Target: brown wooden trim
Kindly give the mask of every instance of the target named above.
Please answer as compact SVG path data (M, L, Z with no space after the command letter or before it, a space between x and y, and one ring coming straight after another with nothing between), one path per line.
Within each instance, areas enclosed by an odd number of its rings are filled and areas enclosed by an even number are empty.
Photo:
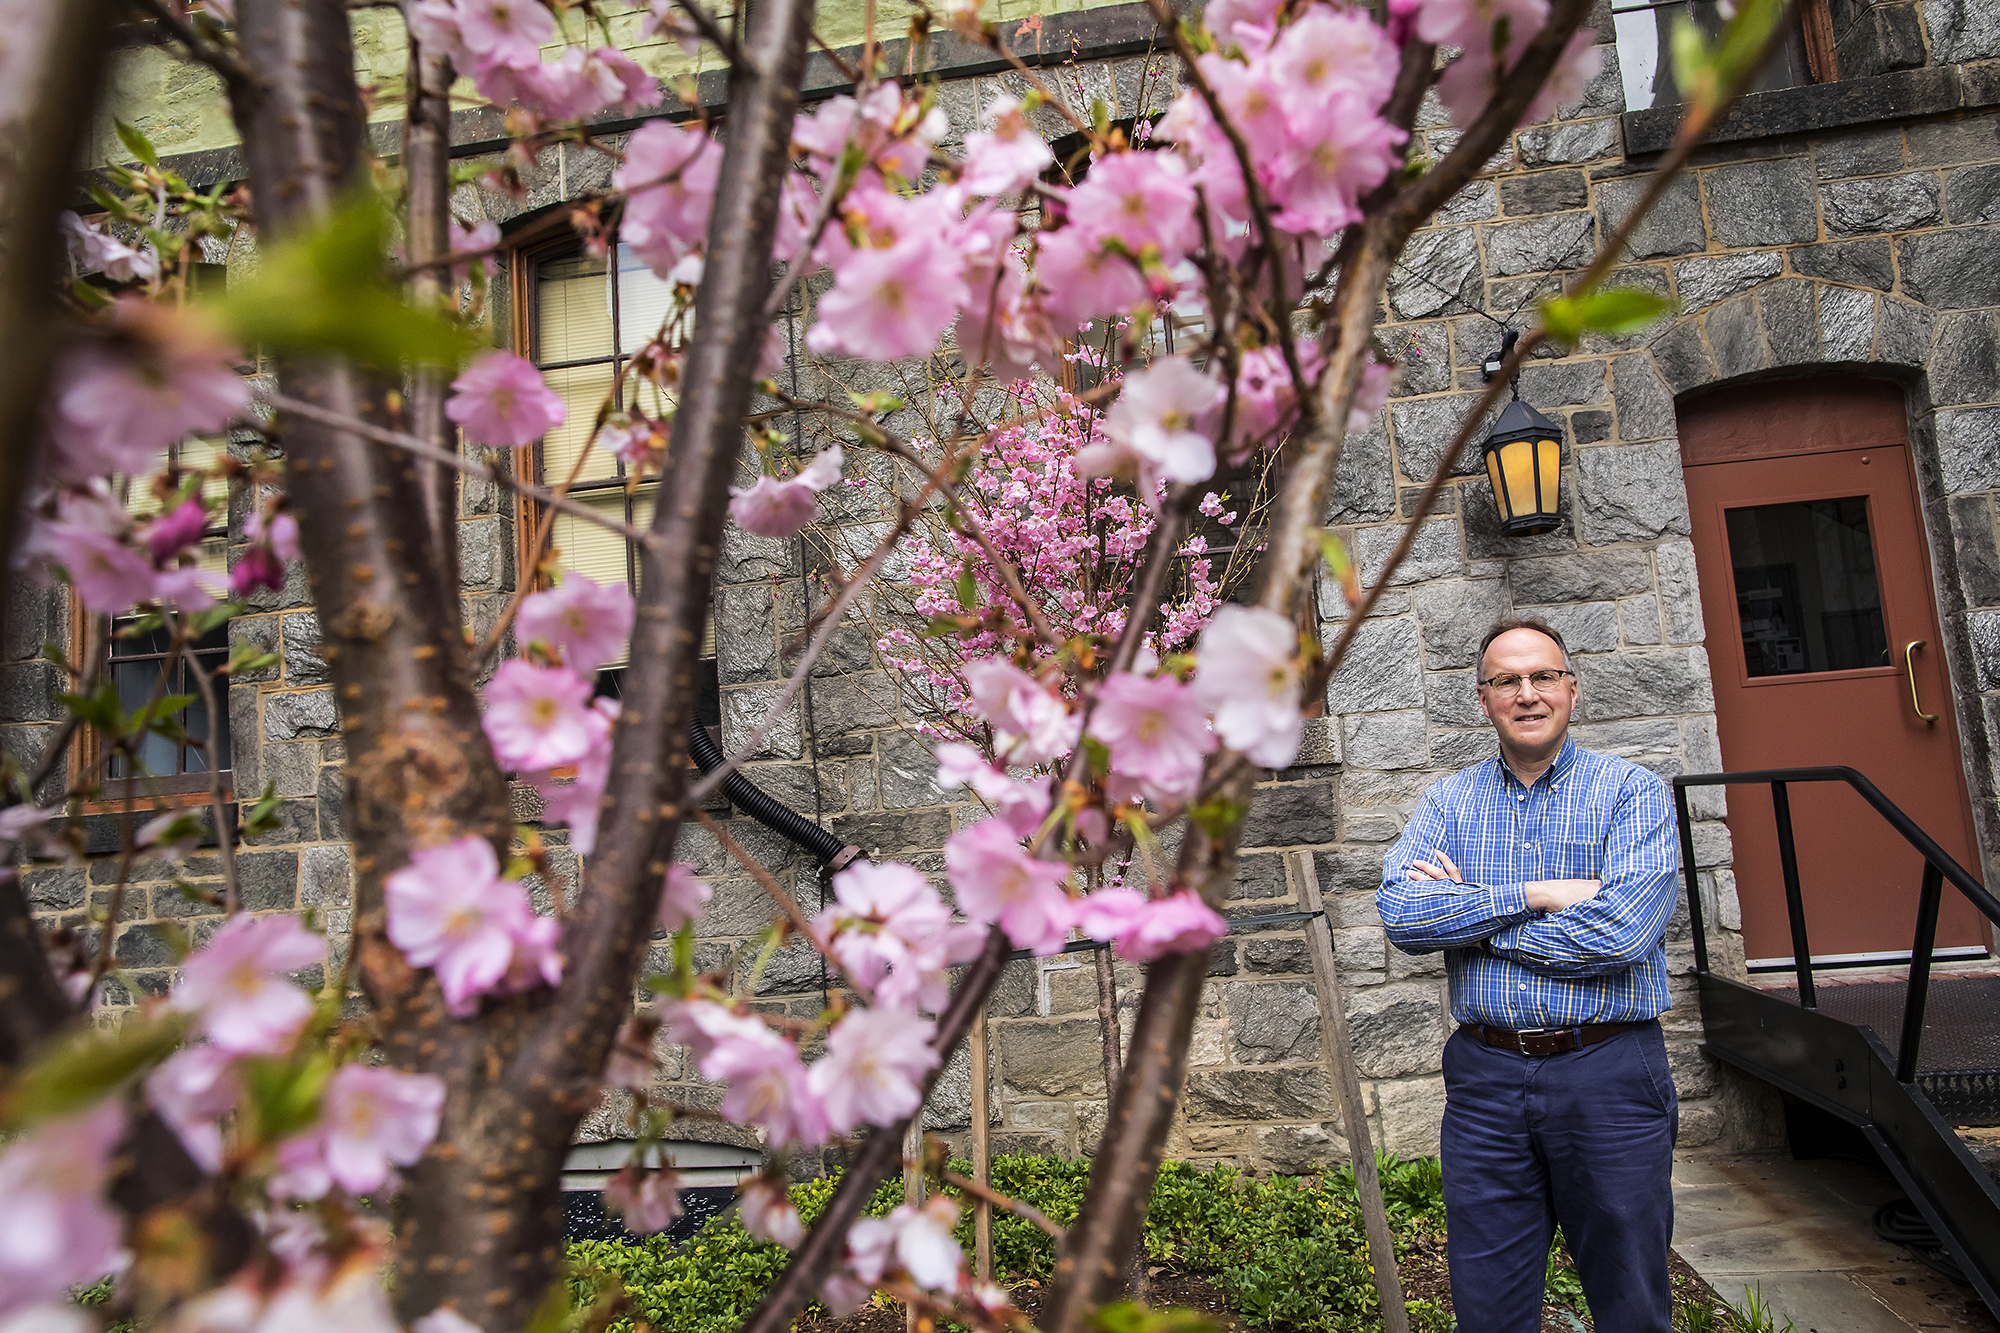
M1810 74L1814 83L1835 83L1840 79L1838 58L1827 0L1801 0L1799 18Z
M1889 382L1849 377L1815 377L1807 379L1767 381L1724 389L1700 397L1680 411L1680 449L1684 467L1752 459L1904 446L1907 442L1907 411L1902 388ZM1782 431L1769 428L1773 420L1786 423Z

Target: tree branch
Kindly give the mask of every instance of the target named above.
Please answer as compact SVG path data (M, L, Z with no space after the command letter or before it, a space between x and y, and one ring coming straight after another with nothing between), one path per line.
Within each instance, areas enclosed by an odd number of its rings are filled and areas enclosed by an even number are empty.
M175 39L185 47L189 56L214 71L231 91L254 83L254 75L230 52L201 37L169 0L126 0L129 4L160 24Z
M450 268L433 262L450 254L450 215L451 111L449 93L455 74L450 56L422 49L407 18L419 0L404 0L405 27L411 34L406 77L408 92L402 144L408 202L405 248L411 265L410 294L413 305L424 311L457 306ZM432 545L440 560L440 582L457 592L460 584L458 553L458 487L449 466L434 459L416 467L422 509L430 524ZM446 371L436 366L413 369L409 413L412 431L440 451L456 453L457 432L445 413L448 388Z

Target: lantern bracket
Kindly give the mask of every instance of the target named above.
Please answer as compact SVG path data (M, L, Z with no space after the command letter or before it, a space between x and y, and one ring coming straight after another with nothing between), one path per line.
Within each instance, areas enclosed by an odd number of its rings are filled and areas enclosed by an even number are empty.
M1482 377L1485 382L1489 382L1502 371L1507 359L1511 354L1520 337L1519 330L1507 326L1504 330L1501 346L1485 360L1482 366ZM1518 400L1518 375L1513 384L1514 396Z

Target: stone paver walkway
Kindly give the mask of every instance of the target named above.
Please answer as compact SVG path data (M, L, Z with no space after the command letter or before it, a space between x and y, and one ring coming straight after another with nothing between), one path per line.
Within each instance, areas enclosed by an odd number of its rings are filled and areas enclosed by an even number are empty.
M1904 1193L1879 1164L1840 1159L1797 1162L1785 1154L1715 1157L1682 1154L1674 1163L1675 1251L1725 1299L1742 1307L1746 1290L1756 1287L1781 1331L1789 1318L1798 1333L1908 1333L1915 1329L2000 1333L2000 1328L1969 1287L1946 1280L1873 1232L1871 1219L1876 1207Z

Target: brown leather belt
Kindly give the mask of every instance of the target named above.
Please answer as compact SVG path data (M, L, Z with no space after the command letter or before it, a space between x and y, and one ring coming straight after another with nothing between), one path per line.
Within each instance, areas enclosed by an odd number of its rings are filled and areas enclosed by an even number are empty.
M1460 1025L1460 1031L1490 1046L1538 1058L1567 1053L1599 1043L1623 1032L1645 1026L1647 1022L1603 1022L1567 1027L1516 1031L1482 1024L1466 1023Z

